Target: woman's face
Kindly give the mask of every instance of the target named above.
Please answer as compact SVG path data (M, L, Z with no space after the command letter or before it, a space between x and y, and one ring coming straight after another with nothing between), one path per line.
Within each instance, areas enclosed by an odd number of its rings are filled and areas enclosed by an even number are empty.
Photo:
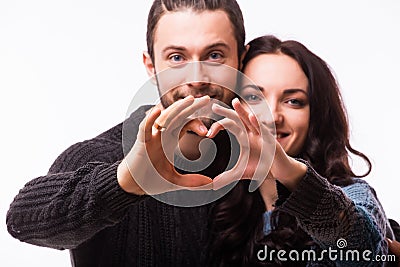
M300 66L295 60L288 56L283 54L262 54L249 61L244 70L244 74L248 76L253 81L256 86L244 83L240 95L251 105L256 105L261 102L265 98L269 105L272 113L276 129L276 138L288 155L292 156L296 156L302 151L306 138L308 132L310 113L308 94L308 80Z

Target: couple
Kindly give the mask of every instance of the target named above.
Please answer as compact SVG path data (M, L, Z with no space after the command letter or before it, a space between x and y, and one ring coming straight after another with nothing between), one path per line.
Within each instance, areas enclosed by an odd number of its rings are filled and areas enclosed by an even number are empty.
M255 84L239 82L239 87L232 86L232 79L225 81L234 91L194 79L172 90L164 91L160 85L161 104L154 108L143 106L130 115L131 145L125 152L122 143L124 124L120 124L92 139L73 145L57 158L46 176L37 178L26 184L14 200L7 215L7 223L10 234L24 242L59 249L70 249L73 266L248 266L307 265L311 266L368 265L368 261L343 261L326 258L289 263L274 255L266 261L257 257L261 248L303 251L310 248L319 251L329 248L337 249L337 240L345 238L349 250L370 251L369 258L388 253L388 244L385 237L394 238L383 210L372 189L352 172L348 160L349 152L361 157L371 166L367 157L350 146L348 124L336 82L325 62L295 41L282 42L271 36L261 37L250 42L246 49L243 17L235 0L193 1L155 0L149 13L147 39L148 52L143 57L145 67L151 76L168 69L178 69L186 63L200 61L212 65L223 65L243 71ZM178 132L180 149L186 158L195 159L199 156L198 144L211 137L218 147L228 136L223 126L233 133L240 142L240 134L250 136L250 154L245 168L234 167L226 159L231 157L217 151L214 162L204 170L197 173L179 172L160 151L160 140L174 125L211 101L204 93L230 106L234 110L212 105L213 111L225 118L211 126L198 119L190 121ZM257 190L249 192L249 180L243 179L221 198L206 204L192 207L173 206L158 200L157 196L172 193L164 188L152 192L143 188L154 179L162 178L184 188L206 186L228 168L222 188L231 180L254 176L258 169L269 171L268 161L272 170L262 178ZM268 101L274 121L276 140L271 138L269 128L259 120L254 107ZM274 156L252 165L252 155L264 156L265 151L257 149L259 144L275 149ZM241 155L231 155L240 162ZM242 101L233 100L237 94ZM147 166L149 158L153 166Z

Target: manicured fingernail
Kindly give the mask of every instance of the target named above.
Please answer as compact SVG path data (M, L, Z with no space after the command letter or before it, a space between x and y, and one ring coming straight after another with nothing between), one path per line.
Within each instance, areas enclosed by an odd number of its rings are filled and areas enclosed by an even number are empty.
M206 135L206 137L210 137L212 133L212 131L213 130L209 129Z

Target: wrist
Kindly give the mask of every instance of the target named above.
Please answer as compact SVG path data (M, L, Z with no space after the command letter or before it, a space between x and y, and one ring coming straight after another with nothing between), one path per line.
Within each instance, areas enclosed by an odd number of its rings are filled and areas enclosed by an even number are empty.
M272 172L278 181L282 183L288 190L293 191L296 189L301 180L306 175L307 169L307 165L287 155L284 160L282 160L276 165L274 161Z
M293 158L291 158L293 168L292 169L293 173L291 175L291 179L297 182L297 183L300 182L303 177L305 177L305 176L307 172L307 168L308 168L306 164Z
M136 182L132 176L129 170L129 168L125 160L122 160L117 169L117 179L120 186L125 192L137 195L144 195L145 193L142 189Z

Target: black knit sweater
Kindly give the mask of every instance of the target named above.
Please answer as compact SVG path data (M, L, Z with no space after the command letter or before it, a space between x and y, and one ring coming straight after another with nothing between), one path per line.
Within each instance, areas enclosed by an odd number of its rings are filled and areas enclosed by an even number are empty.
M123 159L122 143L122 123L92 139L78 143L70 147L57 158L46 176L37 178L27 183L14 200L7 215L7 224L10 234L22 241L37 245L59 249L70 249L74 266L206 266L207 229L209 205L190 208L183 208L167 205L148 196L137 196L124 192L119 185L116 176L118 163ZM144 106L135 111L129 119L133 126L132 136L136 137L139 124L149 106Z
M137 196L127 193L120 188L116 175L118 165L123 158L122 135L123 129L128 122L130 139L125 149L129 149L135 141L139 124L143 119L148 106L137 109L124 124L120 124L92 139L73 145L58 157L47 175L28 182L13 201L7 215L7 226L10 234L24 242L59 249L70 249L74 266L192 266L207 266L207 261L209 238L209 212L213 204L187 208L172 206L159 201L149 196ZM345 248L372 251L374 256L387 254L387 244L384 238L385 234L392 239L393 235L383 210L372 188L364 181L354 178L354 184L341 188L333 185L318 174L309 166L306 174L299 184L297 189L285 196L280 209L296 218L299 224L321 248L335 247L339 238L344 238L349 246ZM213 177L226 168L222 160L204 170L203 174ZM231 158L219 146L217 141L217 151L216 159ZM321 266L319 262L308 262L308 266ZM175 191L169 196L174 197Z

